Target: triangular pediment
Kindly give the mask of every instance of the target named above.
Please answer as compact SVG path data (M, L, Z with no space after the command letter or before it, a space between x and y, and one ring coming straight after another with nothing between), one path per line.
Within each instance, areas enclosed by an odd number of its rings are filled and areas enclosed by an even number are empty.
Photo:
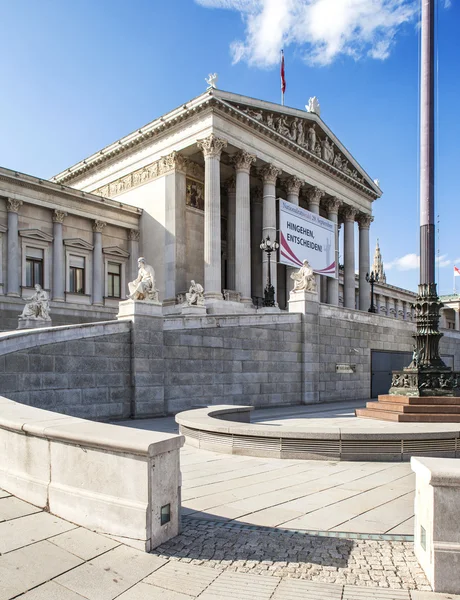
M106 254L122 258L128 258L130 255L130 253L118 247L104 247L103 249L103 253Z
M63 242L65 246L70 247L86 250L93 250L93 245L80 238L73 238L71 239L65 239Z
M267 133L278 136L295 145L304 152L308 153L314 161L321 164L329 170L339 175L348 177L367 188L377 195L381 196L381 190L321 119L317 114L290 108L283 110L283 106L215 90L214 95L230 107L236 110L262 129L266 128Z
M26 238L49 243L53 241L53 236L45 233L37 229L28 229L24 230L20 230L19 233L20 236Z

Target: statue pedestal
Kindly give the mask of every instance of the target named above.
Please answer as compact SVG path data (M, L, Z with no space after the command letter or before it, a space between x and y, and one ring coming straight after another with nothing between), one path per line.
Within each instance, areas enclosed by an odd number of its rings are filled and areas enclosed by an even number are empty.
M134 316L149 317L149 316L156 317L163 316L162 305L160 302L145 300L134 300L128 299L119 303L119 311L116 318L136 317Z
M207 314L206 306L202 305L185 305L181 307L181 311L180 313L181 315L190 316L203 316Z
M318 292L296 291L290 291L289 308L289 313L300 313L304 314L311 313L317 313L318 309Z
M32 329L39 328L52 327L52 321L50 318L49 320L39 319L23 318L19 317L18 321L18 325L17 329Z
M246 303L231 301L220 299L205 299L208 314L218 315L239 314L255 314L255 308L250 305Z

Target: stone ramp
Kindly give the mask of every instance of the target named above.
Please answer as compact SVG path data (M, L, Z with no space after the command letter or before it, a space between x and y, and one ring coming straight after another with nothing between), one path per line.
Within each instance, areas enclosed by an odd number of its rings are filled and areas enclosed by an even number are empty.
M434 396L418 396L414 397L398 395L388 395L380 395L377 402L373 401L367 403L365 408L356 409L356 417L404 423L460 423L460 397Z

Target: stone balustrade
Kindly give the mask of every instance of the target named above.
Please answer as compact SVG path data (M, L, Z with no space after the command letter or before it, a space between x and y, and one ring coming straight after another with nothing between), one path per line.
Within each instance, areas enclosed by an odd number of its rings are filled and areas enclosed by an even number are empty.
M110 536L136 548L148 551L180 533L180 478L179 451L184 442L182 436L151 432L114 425L97 423L20 404L0 396L0 487L14 495L41 508L46 508L53 514L87 528Z

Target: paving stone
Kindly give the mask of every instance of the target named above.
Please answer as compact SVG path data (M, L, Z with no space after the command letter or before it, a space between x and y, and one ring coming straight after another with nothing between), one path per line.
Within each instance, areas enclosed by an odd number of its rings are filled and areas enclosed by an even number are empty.
M83 596L75 593L52 581L51 581L26 593L25 595L21 596L21 600L82 600Z
M420 591L412 590L410 593L411 600L460 600L460 595L437 593L426 591Z
M6 553L64 532L75 528L77 526L45 512L41 512L0 523L0 554Z
M12 496L0 497L0 522L6 521L12 519L39 512L43 510Z
M119 546L56 579L58 583L90 600L112 600L163 565L165 561L155 556L124 546Z
M220 571L206 566L199 566L178 562L170 562L145 579L144 582L162 588L173 591L180 592L186 591L193 596L197 596L213 582L220 573Z
M343 586L334 584L319 583L289 579L281 581L273 596L272 600L341 600L342 596Z
M409 592L405 590L400 590L376 589L372 591L372 600L410 600ZM370 592L369 587L362 587L345 585L343 593L343 600L370 600Z
M49 539L50 542L66 550L87 561L108 551L120 545L120 543L104 536L95 533L86 529L80 527L56 536Z
M269 578L256 575L237 573L223 573L199 596L200 600L235 600L236 597L239 600L270 600L280 580L274 577Z
M81 564L82 560L66 551L51 544L47 541L42 541L0 556L0 600L8 600L37 586Z
M141 582L137 584L116 598L118 600L192 600L196 597L169 590Z

